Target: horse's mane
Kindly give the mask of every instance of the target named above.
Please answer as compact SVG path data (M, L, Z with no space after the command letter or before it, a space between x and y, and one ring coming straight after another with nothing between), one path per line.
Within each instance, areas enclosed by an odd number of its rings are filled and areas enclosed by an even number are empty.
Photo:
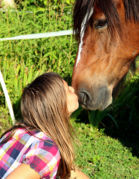
M89 14L94 6L95 3L102 11L105 15L107 19L108 27L109 31L112 33L116 30L120 32L120 22L118 13L113 1L114 0L76 0L74 8L73 17L73 27L77 38L78 40L80 36L81 26L86 14ZM123 2L125 9L125 16L126 20L134 20L135 23L139 21L139 0L123 0ZM87 24L90 23L90 19L89 15L86 19L85 26L84 28L86 28Z

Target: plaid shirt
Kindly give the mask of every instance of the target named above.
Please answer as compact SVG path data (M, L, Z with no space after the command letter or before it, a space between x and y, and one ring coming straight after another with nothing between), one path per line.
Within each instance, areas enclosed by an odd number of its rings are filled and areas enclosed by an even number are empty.
M41 178L48 179L55 179L59 164L60 160L60 153L55 143L47 136L42 132L38 131L34 132L31 132L31 134L24 129L17 129L15 133L11 139L7 142L1 145L1 141L9 134L7 134L0 139L0 179L4 179L14 170L23 163L27 164L37 172L38 172Z

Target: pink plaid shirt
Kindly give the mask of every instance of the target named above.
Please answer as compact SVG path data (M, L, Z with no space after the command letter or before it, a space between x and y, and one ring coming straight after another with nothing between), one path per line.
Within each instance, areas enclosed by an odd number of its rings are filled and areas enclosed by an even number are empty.
M1 179L5 179L10 173L23 163L27 164L37 172L38 172L41 178L48 179L55 179L56 177L57 172L60 160L60 153L57 146L56 145L51 139L42 132L38 131L34 132L31 131L31 134L24 129L17 129L14 135L9 141L4 144L1 144L1 142L5 136L3 136L0 140L0 177Z

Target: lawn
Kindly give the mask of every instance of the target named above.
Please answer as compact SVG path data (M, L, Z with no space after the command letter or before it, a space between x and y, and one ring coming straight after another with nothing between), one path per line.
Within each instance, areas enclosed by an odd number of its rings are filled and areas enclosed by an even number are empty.
M115 139L109 136L105 135L104 131L100 131L90 125L87 125L83 123L74 123L74 126L77 132L81 144L77 145L76 146L76 164L91 178L100 178L105 179L105 178L109 179L114 178L112 179L127 178L139 178L139 159L135 156L133 156L131 149L125 146L117 139Z

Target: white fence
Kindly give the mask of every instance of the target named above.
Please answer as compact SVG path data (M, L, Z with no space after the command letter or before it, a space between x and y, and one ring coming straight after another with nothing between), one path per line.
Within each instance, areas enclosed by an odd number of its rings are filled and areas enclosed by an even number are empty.
M59 36L72 35L73 31L72 33L72 30L64 30L66 31L51 32L45 33L31 34L18 36L6 38L0 38L0 41L15 40L19 40L34 39L45 38ZM0 71L0 83L5 96L6 102L8 106L9 111L12 121L13 125L15 122L15 117L11 102L10 97L9 97L5 82L4 81L3 76L1 70Z
M51 32L45 33L31 34L18 36L6 38L0 38L0 41L15 40L19 40L34 39L45 38L59 36L71 35L73 33L72 30L64 30L66 31Z

